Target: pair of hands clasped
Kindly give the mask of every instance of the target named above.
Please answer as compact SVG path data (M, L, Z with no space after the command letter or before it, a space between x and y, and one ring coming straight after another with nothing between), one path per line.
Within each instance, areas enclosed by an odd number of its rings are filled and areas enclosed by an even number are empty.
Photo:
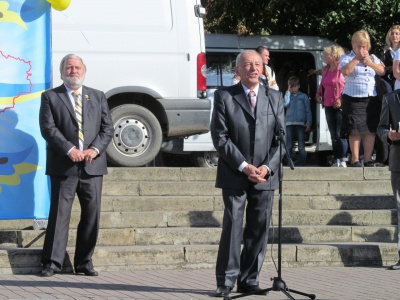
M95 149L90 148L82 151L76 148L73 148L69 154L69 158L74 162L78 162L85 161L86 164L90 164L93 160L98 154L97 153Z
M249 164L245 166L242 171L247 175L249 180L255 183L261 183L266 181L265 176L269 173L268 168L264 167L266 166L255 167L254 165Z

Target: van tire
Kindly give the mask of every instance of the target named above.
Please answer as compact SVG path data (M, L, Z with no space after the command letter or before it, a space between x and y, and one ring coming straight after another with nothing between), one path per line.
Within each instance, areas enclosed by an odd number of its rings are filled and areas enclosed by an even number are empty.
M106 151L108 161L112 166L131 167L143 166L152 161L159 153L162 141L162 131L159 123L156 117L147 109L138 105L130 104L126 104L111 109L111 115L114 126L114 133L113 138Z
M192 155L192 161L195 166L198 167L216 168L218 163L219 156L217 151L207 151L203 152L193 152Z

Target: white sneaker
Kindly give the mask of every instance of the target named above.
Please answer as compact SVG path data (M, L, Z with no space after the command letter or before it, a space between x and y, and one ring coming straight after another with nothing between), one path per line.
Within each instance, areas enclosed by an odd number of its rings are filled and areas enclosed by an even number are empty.
M334 159L333 163L332 163L331 167L339 167L340 165L340 160L338 159Z
M346 168L347 166L346 162L345 161L341 161L339 164L339 167L343 167Z

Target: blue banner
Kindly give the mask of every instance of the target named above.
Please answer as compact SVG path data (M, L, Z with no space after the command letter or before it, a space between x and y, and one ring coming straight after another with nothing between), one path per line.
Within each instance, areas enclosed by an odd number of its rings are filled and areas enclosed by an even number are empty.
M45 174L46 154L46 143L41 136L38 122L41 93L51 87L51 40L50 3L44 0L16 0L0 1L0 143L0 219L34 219L47 218L49 207L49 180Z

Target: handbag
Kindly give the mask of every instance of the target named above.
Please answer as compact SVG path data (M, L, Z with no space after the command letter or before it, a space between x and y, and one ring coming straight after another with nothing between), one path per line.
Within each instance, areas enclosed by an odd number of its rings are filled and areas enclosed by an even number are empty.
M389 92L387 85L385 80L380 77L376 72L374 77L375 81L375 86L377 94L378 97L380 101L382 101L385 94ZM370 58L372 61L373 63L374 61L374 55L371 55ZM381 62L381 63L383 66L385 65Z

